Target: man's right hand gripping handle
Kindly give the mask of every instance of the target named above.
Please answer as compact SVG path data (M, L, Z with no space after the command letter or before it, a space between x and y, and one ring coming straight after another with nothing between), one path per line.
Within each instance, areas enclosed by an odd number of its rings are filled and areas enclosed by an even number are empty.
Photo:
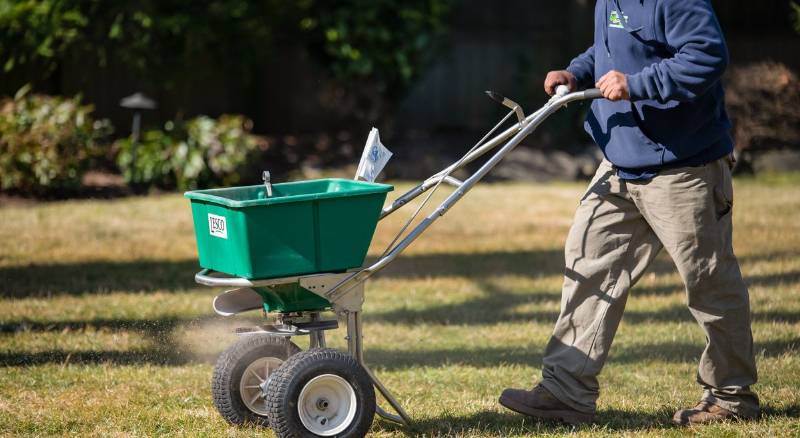
M565 70L561 70L559 71L552 71L548 73L544 82L544 89L547 94L551 96L555 94L556 87L560 85L564 85L568 86L571 92L577 90L577 80L573 74Z

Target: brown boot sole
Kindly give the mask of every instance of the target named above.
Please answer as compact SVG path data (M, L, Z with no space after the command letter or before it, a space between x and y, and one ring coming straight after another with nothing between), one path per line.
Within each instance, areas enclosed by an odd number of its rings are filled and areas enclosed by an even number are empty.
M562 421L572 425L586 424L591 423L594 419L594 414L589 414L571 410L543 410L532 408L517 402L514 400L500 396L499 401L500 404L509 409L518 413L544 419L554 419Z
M724 417L711 418L701 421L693 421L688 419L682 420L683 419L672 417L672 423L676 425L686 427L707 425L711 424L726 423L736 423L741 422L752 421L756 419L753 417L728 416Z

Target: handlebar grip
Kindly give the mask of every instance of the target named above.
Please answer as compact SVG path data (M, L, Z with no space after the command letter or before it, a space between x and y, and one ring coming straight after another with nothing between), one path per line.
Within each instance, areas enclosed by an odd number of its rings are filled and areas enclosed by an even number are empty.
M584 99L588 100L602 98L603 96L601 90L597 88L593 88L591 89L587 89L583 91L584 95Z
M569 86L565 85L558 85L555 90L555 95L559 97L562 97L570 92L570 90Z

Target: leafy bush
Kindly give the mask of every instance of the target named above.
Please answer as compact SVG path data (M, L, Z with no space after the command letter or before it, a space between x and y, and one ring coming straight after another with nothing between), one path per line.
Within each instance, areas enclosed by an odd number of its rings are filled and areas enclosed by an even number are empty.
M380 1L351 0L342 2L319 0L302 0L295 3L297 17L289 20L298 22L298 28L290 30L332 80L330 84L324 83L320 93L321 102L330 114L336 114L352 125L380 124L390 117L396 103L407 91L413 80L418 77L433 54L436 43L445 32L447 19L454 0Z
M189 8L183 0L123 0L108 2L93 0L0 0L0 56L5 72L23 68L30 80L40 80L58 74L58 66L69 60L80 59L105 65L117 64L135 72L145 83L180 94L187 73L205 69L210 65L219 66L228 77L236 77L242 89L251 91L259 87L259 69L274 59L273 47L298 46L307 50L326 76L334 79L330 109L358 120L374 120L382 111L379 105L387 105L406 91L412 79L417 76L438 35L442 33L452 0L383 1L351 0L336 2L321 0L282 1L278 0L195 0Z
M800 82L795 74L783 64L768 62L732 68L727 77L726 97L728 109L734 126L734 134L737 150L747 155L762 149L783 148L800 148Z
M150 130L144 132L139 142L135 143L130 139L120 140L114 144L118 152L117 162L127 182L135 186L143 187L156 186L162 188L176 188L183 190L204 187L235 184L240 180L238 172L245 167L256 151L265 147L265 143L261 138L251 134L252 122L241 115L224 115L216 119L201 115L186 122L168 122L163 130Z
M34 64L46 73L50 73L56 65L49 61L63 56L80 38L82 29L89 25L88 20L72 2L52 1L22 0L16 1L0 0L0 57L3 61L3 71L9 71L27 64Z
M799 5L793 1L790 4L792 8L793 20L794 27L796 32L800 34L800 5Z
M180 65L186 60L200 56L218 59L236 59L238 64L253 64L264 58L277 34L289 41L302 39L304 44L317 50L336 77L351 79L379 74L387 81L408 81L414 73L415 63L441 29L452 0L388 1L351 0L343 2L332 2L321 0L300 0L293 2L274 0L255 2L244 0L196 0L191 8L186 8L183 0L125 0L113 2L98 2L94 0L22 0L11 2L0 0L0 52L6 72L33 61L50 72L63 59L77 52L90 53L103 63L113 52L129 66L162 80L179 73Z
M183 74L183 66L188 60L205 57L237 59L232 68L257 62L266 55L273 21L267 21L270 10L277 10L282 2L276 1L253 2L246 0L197 0L188 8L183 0L122 0L111 2L92 0L0 0L0 55L5 72L27 65L46 75L54 71L62 61L78 56L85 57L105 66L113 56L127 67L155 81L172 83Z
M68 98L29 94L29 87L23 87L14 97L0 101L0 189L28 195L46 195L76 189L80 184L81 178L94 159L101 155L100 141L111 133L111 124L106 120L92 120L93 106L81 104L80 97Z
M297 2L301 15L299 26L307 45L313 49L336 78L346 80L365 78L380 81L383 87L393 90L410 81L417 72L417 68L435 38L444 28L444 19L451 8L451 0L428 0L412 2L368 1L333 2L321 0L304 0Z

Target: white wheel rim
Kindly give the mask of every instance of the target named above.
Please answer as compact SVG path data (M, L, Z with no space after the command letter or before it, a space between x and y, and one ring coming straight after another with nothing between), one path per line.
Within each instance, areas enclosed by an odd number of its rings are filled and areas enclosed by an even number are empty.
M317 435L324 436L332 436L340 433L349 427L355 417L357 406L356 394L351 385L340 376L332 374L323 374L312 379L304 386L299 395L297 407L300 420L307 430Z
M239 387L241 398L245 406L251 411L262 416L267 416L269 411L265 397L267 384L270 374L276 370L281 365L283 361L277 358L271 357L262 357L252 362L245 370L240 381Z

